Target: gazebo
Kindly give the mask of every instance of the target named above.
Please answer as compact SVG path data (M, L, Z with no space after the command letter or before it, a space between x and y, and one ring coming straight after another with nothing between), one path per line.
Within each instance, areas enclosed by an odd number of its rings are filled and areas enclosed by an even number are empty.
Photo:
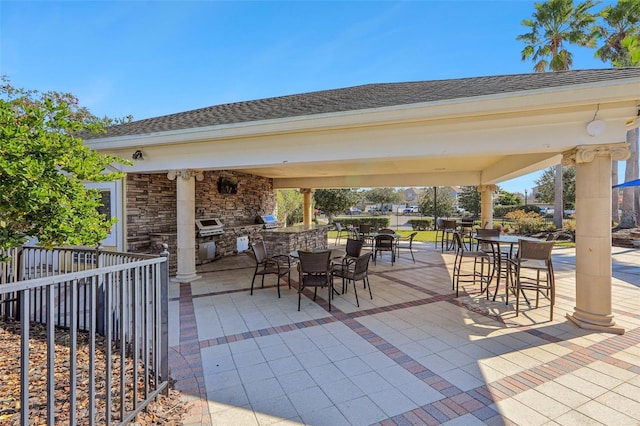
M176 182L178 266L177 279L185 283L198 278L195 272L194 207L196 178L208 170L233 170L270 179L274 188L299 188L304 195L306 224L311 222L311 195L315 188L462 185L475 185L482 194L482 223L492 221L492 193L499 183L561 162L576 166L576 307L570 319L581 327L622 333L613 320L611 300L611 161L628 159L627 130L639 124L640 68L618 68L397 83L375 84L220 105L114 126L108 133L85 140L90 148L127 158L139 158L123 171L135 173L165 173ZM127 188L122 186L117 197L125 200ZM126 217L126 206L121 207L121 216ZM122 232L126 246L126 223Z

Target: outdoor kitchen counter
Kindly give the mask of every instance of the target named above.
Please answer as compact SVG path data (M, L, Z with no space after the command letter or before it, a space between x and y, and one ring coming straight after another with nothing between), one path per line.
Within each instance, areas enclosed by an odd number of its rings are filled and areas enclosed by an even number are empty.
M297 225L299 226L284 227L266 230L262 233L269 255L275 255L288 254L295 250L300 250L316 248L327 248L328 244L327 239L328 225Z

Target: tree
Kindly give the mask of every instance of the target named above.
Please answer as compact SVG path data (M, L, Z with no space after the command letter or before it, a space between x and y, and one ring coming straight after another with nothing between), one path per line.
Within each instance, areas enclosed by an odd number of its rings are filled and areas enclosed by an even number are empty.
M358 198L356 192L351 189L317 189L314 194L315 206L326 214L330 223L333 222L333 216L344 211L355 204Z
M424 193L424 197L420 205L420 213L426 216L430 215L435 218L440 217L447 217L452 215L455 209L455 197L454 197L450 187L438 187L436 191L432 188ZM437 197L434 203L434 192L437 192Z
M463 186L460 194L458 198L458 205L462 208L467 211L472 212L474 217L479 217L481 210L481 193L477 191L477 187L473 186Z
M497 204L507 206L522 205L522 199L507 191L499 189L497 193Z
M540 178L535 181L538 191L536 195L536 201L544 203L550 203L554 201L555 197L556 177L555 173L556 169L554 168L549 168L544 171ZM575 204L575 167L574 166L563 168L563 206L561 210L574 208Z
M28 238L37 238L40 245L51 247L57 245L96 245L105 238L114 221L99 213L97 209L101 204L99 191L85 188L84 182L111 181L123 177L124 173L104 172L112 163L129 164L126 160L97 153L85 146L79 135L88 132L95 133L104 132L107 126L113 123L112 119L94 117L86 108L78 106L78 101L73 95L54 92L43 93L33 90L18 89L11 86L8 80L3 77L0 89L0 249L4 250L24 244Z
M290 190L277 190L277 217L279 222L285 224L285 226L290 226L297 222L302 221L303 211L302 213L303 199L303 195L297 190L288 189Z
M602 42L602 46L596 50L595 55L604 62L608 62L617 67L640 66L640 4L640 0L619 0L617 4L604 7L599 14L602 20L594 28L594 33ZM637 189L626 187L623 191L622 216L619 221L619 228L632 228L636 226L640 212L638 206L639 198ZM631 155L625 164L625 181L638 179L639 174L638 163L638 128L626 132L626 141L629 145ZM617 197L616 202L612 202L612 216L614 220L618 217ZM614 176L617 182L617 169ZM613 166L618 166L616 161Z
M381 208L386 204L395 204L400 203L403 199L402 194L397 191L393 188L373 188L373 189L366 191L364 195L367 201L377 204L379 204Z
M534 67L535 72L569 70L573 63L573 54L566 48L566 44L573 44L591 47L595 46L595 39L590 28L596 20L596 16L589 11L595 4L593 0L587 0L574 6L573 0L550 0L543 3L534 3L535 11L531 19L524 19L521 24L530 28L530 32L517 37L517 40L525 42L525 46L521 53L523 61L531 60L535 62ZM556 169L556 182L554 203L555 207L554 222L558 228L562 228L562 188L562 164L557 164Z

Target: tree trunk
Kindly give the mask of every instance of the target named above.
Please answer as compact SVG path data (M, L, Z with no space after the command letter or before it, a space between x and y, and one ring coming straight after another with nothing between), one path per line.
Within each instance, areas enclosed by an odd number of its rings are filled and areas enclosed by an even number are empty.
M554 211L554 215L553 222L557 229L562 229L563 225L563 215L564 211L563 204L563 169L561 164L557 164L555 168L555 188Z
M638 128L626 132L626 141L629 145L631 156L626 160L625 167L625 182L627 182L638 178ZM635 198L635 188L631 187L627 187L623 189L622 216L620 220L619 228L627 229L636 227Z
M612 192L612 205L611 203L612 209L611 213L612 219L612 227L613 223L618 224L620 220L619 211L619 191L615 188ZM612 159L612 185L614 186L619 183L618 178L618 161Z

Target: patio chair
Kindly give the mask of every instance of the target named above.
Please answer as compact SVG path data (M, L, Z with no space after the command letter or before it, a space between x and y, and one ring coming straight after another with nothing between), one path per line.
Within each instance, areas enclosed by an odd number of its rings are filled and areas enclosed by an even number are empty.
M332 267L332 271L338 270L349 269L349 267L353 267L353 261L361 256L362 249L363 245L363 240L358 240L349 238L346 245L345 250L345 255L340 262L333 262ZM343 290L344 293L344 287Z
M490 277L484 271L486 261L487 273L490 271L491 260L489 255L483 251L471 251L466 249L460 233L456 232L452 234L456 255L454 262L452 278L452 289L455 289L457 298L459 295L459 282L470 282L475 283L479 281L481 293L486 290L488 300L489 296L488 286ZM469 259L473 260L473 272L463 272L463 259ZM478 263L480 263L480 271L478 271Z
M399 258L401 249L408 249L412 258L414 264L415 262L415 258L412 250L412 246L413 240L418 233L419 232L413 232L407 237L400 237L396 242L396 249L397 255Z
M266 275L276 275L278 280L277 283L277 287L278 297L281 298L280 289L280 280L283 276L288 275L288 284L290 289L291 287L290 270L292 265L290 256L282 255L268 256L264 241L259 241L251 244L253 255L256 262L256 265L251 285L250 295L252 295L256 276L262 276L261 288L264 288L264 279Z
M441 218L437 218L436 221L436 233L435 237L434 248L437 249L438 243L438 241L442 242L444 238L444 226L443 219Z
M456 248L453 241L453 234L457 233L457 222L454 220L442 220L443 232L443 236L441 242L441 246L443 253L446 245L446 251Z
M327 250L325 251L298 251L299 259L298 269L299 273L298 304L298 311L300 311L301 299L301 295L305 288L310 287L314 287L314 302L316 299L318 287L328 287L328 294L329 312L331 309L331 300L333 289L333 285L331 265L331 251Z
M394 236L386 234L379 234L375 236L374 247L374 264L376 264L378 253L387 251L391 253L391 261L393 266L395 259L395 240Z
M350 259L339 268L334 267L332 274L335 276L342 278L343 287L342 294L346 293L347 281L352 281L353 284L357 307L359 307L359 302L357 293L356 282L362 280L364 284L364 288L369 287L370 298L372 299L372 294L368 276L368 269L370 260L372 253L368 252L355 259Z
M532 290L536 292L536 308L539 308L539 297L541 293L550 300L550 321L553 321L553 310L555 302L555 283L553 265L551 255L554 244L554 241L537 241L519 240L518 245L518 256L508 264L514 278L512 285L516 294L516 316L519 316L519 299L521 292L525 297L524 290ZM544 280L541 280L541 274L544 274Z

